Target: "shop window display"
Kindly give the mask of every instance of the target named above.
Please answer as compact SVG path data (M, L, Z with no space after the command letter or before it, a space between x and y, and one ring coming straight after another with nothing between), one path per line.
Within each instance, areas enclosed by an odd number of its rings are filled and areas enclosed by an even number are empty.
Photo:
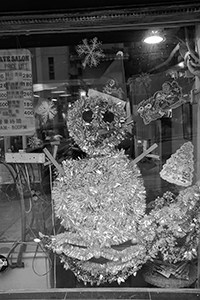
M120 286L133 287L195 287L197 280L197 260L199 225L199 206L200 196L197 160L198 133L196 127L198 120L196 107L198 94L196 84L199 79L199 61L194 42L195 37L194 28L179 27L175 29L167 29L164 40L160 44L146 45L143 41L144 32L138 37L137 31L129 30L124 34L82 33L79 40L76 35L72 41L59 41L59 45L46 46L40 39L40 47L27 47L32 57L33 91L33 107L35 122L35 133L24 138L11 136L2 146L2 166L12 179L12 183L1 181L1 192L6 195L0 199L0 205L5 208L1 217L4 226L0 226L0 240L4 254L10 267L16 267L16 261L11 260L14 252L23 264L23 255L27 250L25 244L35 248L34 263L39 252L48 258L48 266L43 272L49 279L49 287ZM19 153L23 150L27 153L45 154L45 163L6 163L6 152ZM49 79L49 57L53 62L54 76ZM14 209L16 213L16 220L9 217Z

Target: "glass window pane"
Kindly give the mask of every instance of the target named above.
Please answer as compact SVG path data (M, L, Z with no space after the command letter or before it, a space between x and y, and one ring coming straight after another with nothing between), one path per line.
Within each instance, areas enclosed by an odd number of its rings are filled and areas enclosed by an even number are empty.
M197 96L199 85L196 74L194 52L188 54L187 41L187 29L192 37L194 47L196 35L194 26L188 29L183 26L167 27L162 32L164 39L160 44L145 44L144 39L148 33L146 29L119 29L111 30L74 33L56 34L31 35L36 44L30 47L29 36L24 39L24 48L30 51L32 69L28 74L22 65L22 72L17 77L24 76L21 85L15 85L9 76L15 76L9 58L0 72L7 77L0 77L0 102L8 108L1 108L0 131L10 125L17 126L21 124L16 116L33 109L35 130L34 135L30 134L9 135L2 141L0 169L0 253L7 257L11 266L15 271L19 269L23 276L31 274L25 283L3 281L3 289L14 288L42 289L47 288L76 288L97 286L104 287L153 287L157 285L146 277L145 268L152 264L158 277L161 273L167 280L171 274L179 276L179 270L183 267L182 280L194 262L196 273L198 240L199 160L199 122ZM184 287L193 287L196 279L192 278ZM7 153L13 154L13 162L6 162ZM28 163L26 154L33 154ZM33 94L28 94L31 85ZM45 158L41 163L42 155L45 154Z

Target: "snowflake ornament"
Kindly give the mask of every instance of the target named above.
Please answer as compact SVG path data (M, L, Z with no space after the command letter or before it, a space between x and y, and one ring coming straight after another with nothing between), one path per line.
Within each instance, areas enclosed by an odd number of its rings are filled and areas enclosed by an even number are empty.
M54 105L53 101L42 101L36 112L36 113L40 115L42 120L43 124L46 124L48 120L53 120L53 119L57 113L57 110L55 106Z
M42 146L42 140L41 140L37 137L38 136L34 134L33 136L29 137L28 142L28 146L29 144L30 148L35 149Z
M76 50L78 54L79 57L84 56L84 60L82 64L84 68L88 65L90 67L96 66L99 64L100 58L106 57L105 56L105 55L100 47L102 44L102 43L98 41L97 37L93 37L89 44L87 39L83 39L83 44L78 45Z

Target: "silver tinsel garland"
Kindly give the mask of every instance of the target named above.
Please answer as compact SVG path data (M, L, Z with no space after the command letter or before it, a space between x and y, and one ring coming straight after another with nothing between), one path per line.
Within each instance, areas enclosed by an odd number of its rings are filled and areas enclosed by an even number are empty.
M88 157L75 160L71 159L63 161L64 176L59 174L53 184L52 196L54 203L55 214L61 220L61 224L65 227L66 232L47 238L46 246L60 256L65 268L69 268L76 274L77 278L87 282L99 284L106 281L123 281L131 274L136 273L145 260L145 247L137 238L137 227L146 210L146 193L139 169L125 154L124 151L116 151L115 147L124 139L128 128L126 122L126 113L122 104L113 102L113 98L102 94L101 96L91 97L84 97L76 101L68 113L67 122L70 135L81 149L87 153Z
M59 218L66 231L53 236L45 236L41 234L47 248L58 254L65 268L72 270L79 280L92 284L116 281L120 283L126 280L130 275L135 274L148 261L158 257L159 252L163 253L163 259L172 262L187 259L192 259L197 247L200 218L199 213L199 202L200 196L199 183L181 191L177 197L169 191L155 200L155 206L149 214L146 213L146 194L143 180L136 164L126 156L123 150L117 152L115 148L124 138L127 129L125 112L121 104L112 103L112 99L96 96L98 97L84 97L75 102L68 114L67 122L70 134L78 146L89 156L82 159L69 159L63 161L64 175L58 174L53 184L52 195L56 217ZM177 244L177 238L186 238L186 245L180 248Z
M80 280L83 276L83 272L87 273L92 272L93 281L84 274L84 280L95 283L94 277L98 283L108 280L115 280L117 273L122 272L122 281L132 273L136 272L145 260L146 251L144 246L138 238L137 227L146 210L146 194L142 179L138 168L121 150L107 156L63 161L63 167L65 172L65 176L59 175L56 180L53 187L52 194L54 202L56 216L61 219L61 224L66 228L66 232L52 237L49 247L54 251L61 256L66 268L70 267L69 260L72 264L72 259L78 263L77 267L81 272L75 272ZM90 259L96 259L95 264ZM102 263L102 259L105 259L106 263ZM74 262L72 267L76 269Z

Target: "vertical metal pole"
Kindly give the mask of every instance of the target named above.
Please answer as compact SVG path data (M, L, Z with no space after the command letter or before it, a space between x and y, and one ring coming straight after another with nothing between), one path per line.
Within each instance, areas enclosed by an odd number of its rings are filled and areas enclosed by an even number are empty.
M26 136L22 136L22 146L24 150L27 148L27 141Z
M22 242L25 242L26 226L25 206L24 199L23 188L21 180L22 180L21 176L21 172L20 172L18 164L16 164L16 170L18 178L16 179L16 183L18 191L20 198L21 217L21 238ZM23 267L22 258L22 256L26 248L26 244L21 244L17 259L17 266L19 267Z
M197 112L196 123L197 127L196 136L197 134L196 147L196 154L197 168L196 172L197 176L197 180L199 180L200 178L200 94L197 94L196 96L197 104L194 105L197 106L195 111ZM200 58L200 24L199 24L197 25L196 26L196 45L197 49L196 50L198 53ZM199 236L198 255L198 259L197 284L197 288L200 288L200 233ZM195 79L195 86L196 90L199 90L200 88L200 78L196 76Z

